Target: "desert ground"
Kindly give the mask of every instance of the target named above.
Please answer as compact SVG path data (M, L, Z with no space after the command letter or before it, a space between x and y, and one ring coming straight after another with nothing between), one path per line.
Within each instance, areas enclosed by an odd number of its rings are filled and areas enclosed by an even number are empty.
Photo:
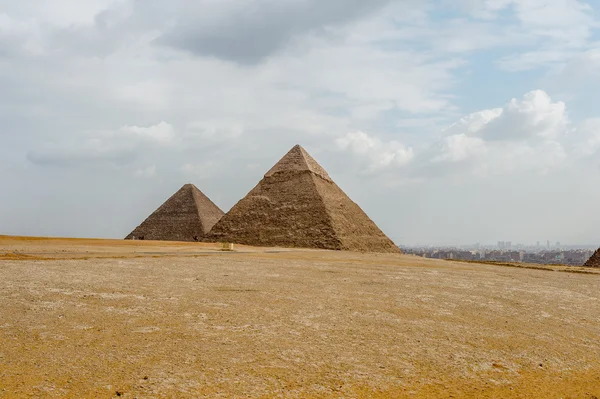
M432 260L409 256L235 246L235 252L222 252L213 244L134 241L0 237L0 398L34 397L39 398L396 398L599 398L600 390L600 270L577 268L543 267L532 268Z

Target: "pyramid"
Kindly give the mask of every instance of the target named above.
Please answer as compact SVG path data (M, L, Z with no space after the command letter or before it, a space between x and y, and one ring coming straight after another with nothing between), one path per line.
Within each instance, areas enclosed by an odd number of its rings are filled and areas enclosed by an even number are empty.
M130 239L160 240L171 241L189 241L202 240L218 220L224 215L223 211L219 208L193 184L186 184L155 211L138 227L125 238Z
M584 266L589 267L600 267L600 249L598 249L590 258L584 265Z
M272 168L265 174L263 179L214 226L208 236L211 240L258 246L298 247L371 252L385 252L400 253L400 250L350 198L337 186L323 168L300 146L296 145Z

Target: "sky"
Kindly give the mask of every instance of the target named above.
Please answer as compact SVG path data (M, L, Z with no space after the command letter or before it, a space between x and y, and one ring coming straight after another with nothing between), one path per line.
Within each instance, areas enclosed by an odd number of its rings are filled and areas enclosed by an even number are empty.
M22 2L0 0L0 234L123 238L183 184L193 183L225 211L241 199L292 146L299 143L323 166L338 185L399 245L449 245L510 240L514 243L556 242L600 245L600 6L600 2L575 0L207 0L35 0Z

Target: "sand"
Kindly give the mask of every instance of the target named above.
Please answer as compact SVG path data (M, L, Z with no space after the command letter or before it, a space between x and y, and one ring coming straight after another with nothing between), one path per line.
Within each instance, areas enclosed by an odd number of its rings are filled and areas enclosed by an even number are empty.
M290 398L429 398L433 397L530 398L600 398L600 274L589 268L587 273L565 273L559 268L542 270L424 259L406 255L236 247L236 252L221 252L212 244L93 240L0 238L0 398L38 397L43 398L185 398L189 397Z

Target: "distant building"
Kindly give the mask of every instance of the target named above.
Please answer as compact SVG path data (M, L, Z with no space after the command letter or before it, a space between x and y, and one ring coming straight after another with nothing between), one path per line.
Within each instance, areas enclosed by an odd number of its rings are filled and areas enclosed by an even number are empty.
M576 248L565 250L551 250L529 249L525 248L517 251L494 249L492 250L484 248L470 251L458 248L445 247L441 248L429 247L421 247L417 248L403 248L404 253L430 258L477 261L515 262L519 262L539 264L559 264L577 266L582 266L594 252L588 249ZM600 266L600 249L597 257Z

